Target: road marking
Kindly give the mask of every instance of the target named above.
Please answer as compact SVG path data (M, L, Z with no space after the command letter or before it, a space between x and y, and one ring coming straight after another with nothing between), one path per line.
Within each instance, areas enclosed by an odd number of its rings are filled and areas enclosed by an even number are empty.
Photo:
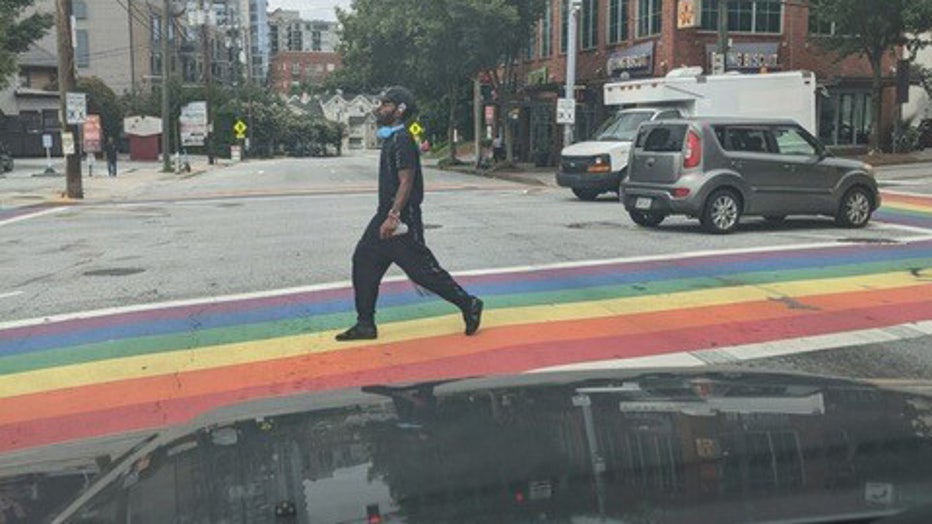
M348 280L272 290L168 301L114 307L52 315L29 319L0 322L0 330L38 325L47 323L89 319L104 316L142 312L169 308L215 304L235 301L268 298L301 293L324 291L352 287L352 282ZM789 251L818 249L843 246L836 241L803 243L781 246L765 246L716 250L700 250L691 252L614 258L610 259L577 261L459 271L450 273L455 276L481 276L576 268L593 267L604 265L660 261L734 255L766 253L777 253ZM892 239L904 245L917 242L932 240L932 234ZM383 283L407 281L407 277L403 275L393 275L383 279Z
M690 352L681 352L655 356L585 362L534 369L525 373L532 373L618 369L643 368L677 368L727 364L759 359L793 355L824 350L871 344L908 340L932 335L932 320L885 327L779 340Z
M4 220L0 219L0 227L23 221L30 219L61 212L69 208L66 207L55 207L10 218Z
M15 291L4 293L0 293L0 299L5 298L9 298L11 297L20 295L24 293L24 292L20 290L21 291Z
M335 282L236 294L131 305L51 315L37 318L0 322L0 330L38 325L47 323L89 319L104 316L150 311L169 308L215 304L236 301L276 297L285 295L332 290L352 287L352 282L348 280ZM454 276L468 277L576 268L593 267L604 265L689 259L706 257L764 253L776 253L788 251L817 249L843 246L836 241L803 243L781 246L766 246L717 250L700 250L691 252L616 258L599 260L589 260L471 270L452 272ZM932 234L921 236L907 237L895 240L903 244L908 244L932 239ZM407 277L402 274L383 278L383 283L407 281Z

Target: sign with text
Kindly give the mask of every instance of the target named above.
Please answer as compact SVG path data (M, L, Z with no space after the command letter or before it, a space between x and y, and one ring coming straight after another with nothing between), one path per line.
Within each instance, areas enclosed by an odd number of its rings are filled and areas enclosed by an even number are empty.
M74 137L73 133L69 132L62 132L61 135L62 151L64 155L71 155L75 154L75 146Z
M66 123L70 125L83 124L86 119L87 112L86 93L68 92L66 95Z
M51 134L46 133L42 135L43 148L47 149L51 149L53 146L53 138Z
M208 130L207 105L205 101L195 101L189 103L182 107L179 119L181 141L183 146L204 146Z
M484 110L485 122L488 125L492 125L495 120L495 106L491 105L486 105Z
M649 41L641 44L635 45L613 54L607 59L606 69L609 74L614 77L622 76L637 77L644 77L653 75L653 65L654 41Z
M101 128L101 121L99 115L89 115L88 114L83 126L83 150L90 152L100 152L102 143Z
M570 125L575 124L576 102L574 98L559 98L557 101L557 107L556 116L557 124L563 124Z
M775 70L780 68L779 59L779 43L743 43L734 44L729 48L725 58L725 71L758 72L764 70ZM717 44L709 44L706 49L711 63L718 50Z

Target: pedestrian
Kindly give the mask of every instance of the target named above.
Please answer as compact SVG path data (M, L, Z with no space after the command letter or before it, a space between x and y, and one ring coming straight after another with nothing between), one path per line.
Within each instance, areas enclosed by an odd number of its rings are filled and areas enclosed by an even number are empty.
M378 135L383 141L380 158L378 203L377 212L370 221L356 247L352 259L352 275L357 321L354 326L336 336L337 341L347 341L377 338L375 309L380 283L391 263L397 264L415 284L432 292L459 308L464 318L466 335L474 335L479 328L483 306L482 300L467 293L438 262L425 243L421 209L423 197L423 180L418 145L406 126L418 112L414 97L407 88L396 86L388 89L381 98L381 102L374 112L379 126Z
M105 147L105 152L107 161L108 175L112 177L117 177L117 158L118 150L113 137L108 137L107 143Z

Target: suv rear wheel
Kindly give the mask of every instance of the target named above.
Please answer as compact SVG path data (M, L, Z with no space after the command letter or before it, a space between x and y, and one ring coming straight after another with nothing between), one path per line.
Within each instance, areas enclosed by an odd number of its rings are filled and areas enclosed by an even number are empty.
M655 227L662 223L666 216L662 214L633 210L635 211L629 211L629 215L632 220L633 221L640 226L645 227Z
M740 197L732 189L718 189L711 194L706 201L700 220L703 228L708 232L716 234L725 234L734 231L738 225L742 213Z
M835 218L836 224L842 227L849 228L860 228L865 226L868 222L871 216L871 197L866 189L862 187L853 187L846 192L842 200Z
M594 201L599 195L601 191L589 189L579 189L573 188L572 191L579 199L586 201Z

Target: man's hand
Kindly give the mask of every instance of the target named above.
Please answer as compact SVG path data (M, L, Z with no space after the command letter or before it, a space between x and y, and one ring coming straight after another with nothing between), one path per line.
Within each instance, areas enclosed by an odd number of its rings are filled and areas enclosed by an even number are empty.
M379 234L381 239L384 240L391 238L399 224L399 220L394 217L390 216L385 219L380 227Z

